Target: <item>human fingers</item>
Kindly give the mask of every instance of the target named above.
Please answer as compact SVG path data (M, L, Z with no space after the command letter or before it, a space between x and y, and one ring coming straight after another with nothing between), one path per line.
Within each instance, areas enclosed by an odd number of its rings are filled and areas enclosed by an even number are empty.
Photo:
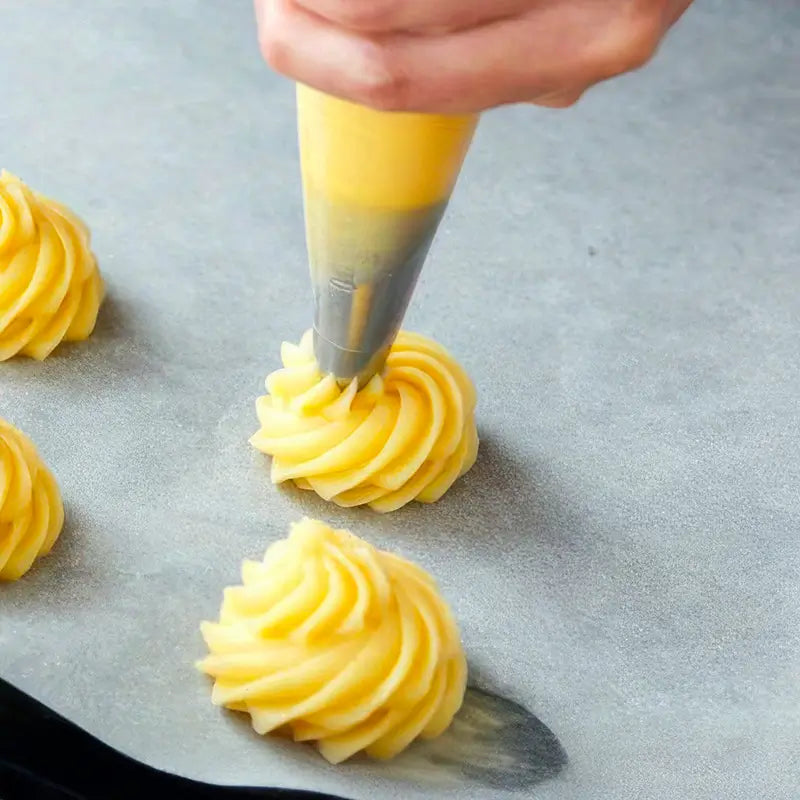
M268 62L278 71L321 90L379 109L450 112L476 111L506 103L530 101L550 96L563 99L566 93L578 94L598 81L644 64L652 54L663 31L662 6L632 2L610 3L593 0L543 0L524 16L502 20L461 31L427 36L406 34L368 35L341 28L287 0L255 0L260 22L261 47Z
M518 15L528 10L534 2L552 2L550 0L434 0L339 0L294 0L296 5L341 27L361 32L380 33L456 30L472 27L490 21Z
M494 97L496 81L507 80L507 69L495 69L493 75L486 75L484 70L472 69L465 51L483 44L483 29L471 29L456 37L449 35L415 36L407 34L373 35L358 33L334 24L300 8L290 0L256 0L260 45L264 58L277 72L327 93L371 107L387 110L439 111L445 113L461 109L463 99L457 96L466 84L470 84L469 105Z
M297 8L285 0L255 0L260 49L265 60L276 71L292 79L333 95L370 104L372 95L392 93L389 87L395 78L381 66L385 53L380 45Z

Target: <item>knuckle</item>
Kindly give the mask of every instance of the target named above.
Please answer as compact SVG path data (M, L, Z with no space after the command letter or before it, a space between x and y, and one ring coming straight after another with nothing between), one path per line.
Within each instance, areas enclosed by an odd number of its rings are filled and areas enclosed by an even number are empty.
M388 111L401 111L408 110L409 98L409 83L407 74L395 52L390 47L371 41L367 41L362 44L361 57L359 61L361 65L354 89L355 100L374 109Z
M637 0L628 4L625 12L614 27L612 34L606 37L601 53L601 67L609 76L637 69L649 62L656 50L661 34L660 12L654 10L653 2L644 2Z
M288 61L288 45L279 37L270 31L261 35L259 41L261 54L263 58L272 68L278 72L283 72L287 65Z
M624 27L626 32L627 44L625 55L628 69L634 69L642 66L648 62L656 50L660 38L661 28L661 13L652 2L644 2L640 1L632 4L631 11L627 16Z
M279 16L273 16L263 22L259 30L259 49L264 60L277 72L283 73L288 69L291 59L291 47L287 39L283 34L283 23Z
M634 69L644 66L652 57L657 47L659 39L659 28L655 19L648 17L633 24L629 31L629 35L627 51L627 69Z

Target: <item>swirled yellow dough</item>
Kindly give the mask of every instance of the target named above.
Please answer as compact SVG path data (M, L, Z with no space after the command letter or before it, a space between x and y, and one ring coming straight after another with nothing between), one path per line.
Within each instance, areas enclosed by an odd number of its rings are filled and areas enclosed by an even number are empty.
M0 174L0 362L19 354L43 361L62 341L86 340L93 331L104 292L104 285L90 246L90 234L85 224L69 209L31 190L21 180L3 170Z
M36 559L49 553L62 530L64 519L64 511L58 487L52 475L40 458L34 446L24 434L0 418L0 580L17 580L29 570Z
M287 733L298 741L314 741L324 758L336 764L363 750L373 758L388 759L403 750L416 738L433 738L443 733L462 704L468 671L456 624L432 577L413 563L375 548L346 530L334 530L322 522L305 519L293 526L289 537L270 546L262 562L244 561L241 585L226 589L218 623L204 622L201 631L211 654L197 665L215 681L211 700L217 705L248 713L258 734Z
M360 389L356 379L342 389L333 377L321 374L314 358L312 335L308 330L298 346L284 341L280 352L284 367L267 376L267 395L256 400L260 429L250 440L254 447L272 457L271 476L273 484L291 480L300 488L312 490L325 499L346 507L367 504L378 512L394 511L412 500L429 503L438 500L475 462L479 442L474 420L475 390L464 370L443 347L421 335L401 331L392 347L383 370Z

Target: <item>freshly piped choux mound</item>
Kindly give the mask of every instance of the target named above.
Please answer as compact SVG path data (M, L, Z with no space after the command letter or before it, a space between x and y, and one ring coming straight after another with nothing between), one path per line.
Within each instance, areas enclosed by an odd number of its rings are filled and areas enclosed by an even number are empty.
M253 727L259 734L285 733L300 741L313 741L327 761L338 763L363 750L373 758L387 759L404 750L415 738L434 738L445 731L463 702L467 669L457 626L433 579L425 571L402 558L377 549L346 530L334 530L322 522L305 519L293 526L289 537L270 546L262 562L244 561L241 585L226 589L218 623L204 622L201 630L210 653L197 667L214 679L212 701L217 705L250 714Z
M49 553L61 532L64 521L64 511L58 487L52 475L40 458L35 447L25 435L4 420L0 419L0 580L15 580L23 576L31 567L35 560Z
M314 357L312 333L308 330L298 345L284 342L281 348L282 368L267 376L267 394L256 401L260 428L250 440L254 447L272 457L271 476L273 484L291 480L300 488L313 490L320 496L341 506L368 505L379 513L395 510L413 500L428 503L438 500L475 462L479 443L474 418L476 394L472 383L463 369L442 346L421 335L401 331L391 348L383 370L360 389L356 378L342 389L333 376L321 374Z
M0 174L0 362L21 354L42 361L63 341L85 340L93 331L104 294L104 285L91 249L89 229L75 214L63 206L31 190L21 180L3 170Z

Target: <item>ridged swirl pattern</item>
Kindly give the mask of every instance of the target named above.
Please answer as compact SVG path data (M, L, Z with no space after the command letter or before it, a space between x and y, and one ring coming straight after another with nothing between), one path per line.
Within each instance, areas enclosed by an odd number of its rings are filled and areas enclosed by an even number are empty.
M241 586L226 589L218 623L203 622L202 633L211 654L197 666L215 680L211 699L217 705L249 713L257 733L279 732L300 741L314 741L323 757L336 764L361 751L377 759L390 759L417 738L433 738L443 733L462 704L466 685L467 668L455 620L431 577L419 567L399 557L377 549L347 531L332 529L321 522L305 519L293 526L289 537L269 547L263 562L244 561Z
M342 389L331 375L322 375L314 358L312 333L308 330L298 345L284 342L281 348L282 368L269 375L266 381L267 395L256 400L260 428L250 441L254 447L272 457L271 476L273 484L291 480L300 488L313 490L323 498L345 507L367 504L379 513L395 510L413 500L429 503L437 500L475 463L479 444L474 418L476 399L474 387L464 370L442 346L419 334L401 332L392 346L383 370L360 389L356 379Z
M64 512L59 490L55 480L39 456L35 447L25 435L7 422L0 418L0 580L15 580L23 576L38 558L49 554L63 527Z
M93 331L104 292L104 285L90 246L90 234L84 223L69 209L31 190L21 180L3 170L0 174L0 362L22 354L42 361L63 341L85 340Z

